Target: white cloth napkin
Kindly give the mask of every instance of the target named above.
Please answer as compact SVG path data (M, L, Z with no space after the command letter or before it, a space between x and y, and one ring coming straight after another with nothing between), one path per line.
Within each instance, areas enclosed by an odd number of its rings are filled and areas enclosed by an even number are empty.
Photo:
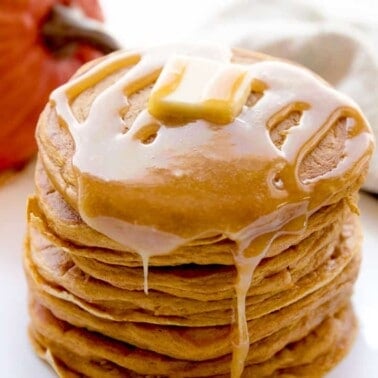
M378 140L378 43L377 2L367 0L352 1L289 0L236 0L221 9L200 28L198 36L206 39L224 42L236 47L243 47L296 61L316 72L337 88L351 96L361 107L369 121ZM376 150L364 189L378 194L378 150ZM350 9L351 3L355 7Z

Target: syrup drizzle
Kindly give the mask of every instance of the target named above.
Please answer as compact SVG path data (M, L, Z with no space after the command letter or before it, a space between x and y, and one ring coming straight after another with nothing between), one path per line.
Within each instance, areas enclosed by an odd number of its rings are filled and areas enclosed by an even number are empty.
M149 259L148 255L142 253L141 255L143 267L143 282L144 292L147 296L148 294L148 267Z
M129 250L139 253L143 262L144 290L148 294L148 262L151 257L170 253L179 247L210 235L221 235L235 241L234 259L238 277L235 284L237 321L232 342L233 354L231 372L233 378L241 377L249 348L248 324L245 313L245 303L255 268L264 257L274 239L286 233L303 233L309 216L324 204L337 187L344 187L345 177L351 177L370 156L373 144L369 127L353 101L337 92L302 68L286 63L274 61L262 61L248 66L251 83L258 82L264 90L264 96L252 107L245 106L233 123L220 126L201 120L174 127L164 124L144 110L137 117L126 134L122 132L125 127L122 115L129 106L128 97L156 80L164 64L173 53L190 55L226 62L231 60L232 50L212 45L180 45L117 53L111 55L83 74L52 93L50 103L57 113L59 122L70 131L75 143L73 161L78 181L78 211L88 225L123 245ZM314 179L302 183L298 176L298 168L302 159L311 151L340 117L348 118L349 135L344 148L344 158L334 169ZM71 106L76 97L118 69L125 69L124 75L95 98L85 121L79 122L74 115ZM284 119L288 109L304 110L299 125L289 130L280 150L271 141L267 127L271 122ZM158 132L151 143L143 144L137 137L141 129L152 124L157 125ZM279 172L279 180L272 180ZM188 201L188 187L191 192Z

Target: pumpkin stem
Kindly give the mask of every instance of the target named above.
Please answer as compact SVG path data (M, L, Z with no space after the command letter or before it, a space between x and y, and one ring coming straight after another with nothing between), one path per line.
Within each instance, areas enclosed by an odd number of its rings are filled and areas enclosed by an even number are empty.
M78 9L57 4L52 7L51 11L42 27L42 37L47 47L55 54L64 56L68 56L77 43L83 43L92 47L106 54L114 51L120 48L119 43L112 37L103 30L101 23L86 16Z

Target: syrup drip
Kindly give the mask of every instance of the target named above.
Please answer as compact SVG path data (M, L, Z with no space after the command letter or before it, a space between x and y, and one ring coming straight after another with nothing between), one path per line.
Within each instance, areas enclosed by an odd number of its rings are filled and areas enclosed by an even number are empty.
M144 292L147 296L148 294L148 267L149 259L148 255L142 253L141 255L142 259L143 267L143 282Z
M369 127L354 102L337 92L304 69L287 63L272 61L262 61L248 66L251 84L258 83L265 95L252 107L244 106L238 117L230 124L219 126L200 120L181 125L166 125L144 110L137 117L125 135L123 116L129 106L127 97L157 80L164 63L174 53L230 62L232 54L230 50L211 45L161 47L140 51L121 52L111 55L83 74L52 93L50 103L57 113L60 124L69 130L75 143L73 163L77 173L78 209L81 216L88 225L123 245L126 249L139 253L143 262L144 290L148 293L148 262L151 257L170 253L179 247L211 235L221 235L235 241L234 259L237 272L235 287L237 301L236 310L237 320L232 344L233 354L231 370L233 378L241 377L249 348L248 324L245 313L246 297L253 278L253 272L265 255L274 239L286 233L300 234L305 229L308 217L327 202L337 188L344 188L347 179L356 174L372 153L373 143ZM299 165L341 116L348 119L348 137L344 149L344 157L335 168L317 178L301 182L298 176ZM70 106L76 97L112 73L125 68L124 75L95 98L84 122L78 122ZM285 118L289 110L304 111L299 124L288 131L283 144L279 150L270 139L268 126ZM155 125L154 139L146 143L140 141L141 130L150 125Z
M262 218L237 235L229 236L238 241L237 248L234 255L235 266L237 270L237 278L235 286L237 301L237 316L236 339L233 343L233 351L231 369L231 377L236 378L241 376L249 350L249 338L248 325L245 311L247 294L252 282L254 272L257 266L266 255L272 242L279 236L287 234L301 234L306 228L308 217L310 213L306 211L308 203L304 202L290 205L290 208L286 207L284 213L280 209L268 216ZM248 249L252 257L245 257L245 253Z

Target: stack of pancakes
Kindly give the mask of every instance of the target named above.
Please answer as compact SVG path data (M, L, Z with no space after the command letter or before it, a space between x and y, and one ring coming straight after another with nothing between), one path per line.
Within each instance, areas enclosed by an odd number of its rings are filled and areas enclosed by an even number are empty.
M235 289L236 271L233 254L235 242L221 234L192 241L169 254L153 256L149 259L148 274L138 253L126 250L124 246L91 228L82 220L78 212L76 174L72 162L75 146L69 131L59 123L51 107L47 107L40 120L37 135L40 153L35 175L36 193L28 202L28 228L25 246L24 262L30 293L30 338L39 356L50 363L60 377L129 377L152 376L187 377L229 377L235 328ZM274 240L254 273L246 300L246 316L248 324L250 346L243 375L247 377L297 376L304 377L322 376L346 354L355 336L356 322L350 303L350 298L359 267L361 238L355 202L357 193L366 173L367 161L356 174L349 178L344 186L334 191L332 198L310 216L305 230L301 233L282 235ZM311 177L324 174L329 169L329 151L338 151L348 137L342 131L346 123L339 122L319 143L302 174ZM95 96L117 79L113 74L112 79L100 83L77 99L75 106L86 111ZM150 85L130 99L129 123L147 104ZM298 121L298 114L292 113L280 125L281 129L287 129ZM253 62L261 56L243 53L239 59ZM257 101L257 95L252 93L249 102Z

